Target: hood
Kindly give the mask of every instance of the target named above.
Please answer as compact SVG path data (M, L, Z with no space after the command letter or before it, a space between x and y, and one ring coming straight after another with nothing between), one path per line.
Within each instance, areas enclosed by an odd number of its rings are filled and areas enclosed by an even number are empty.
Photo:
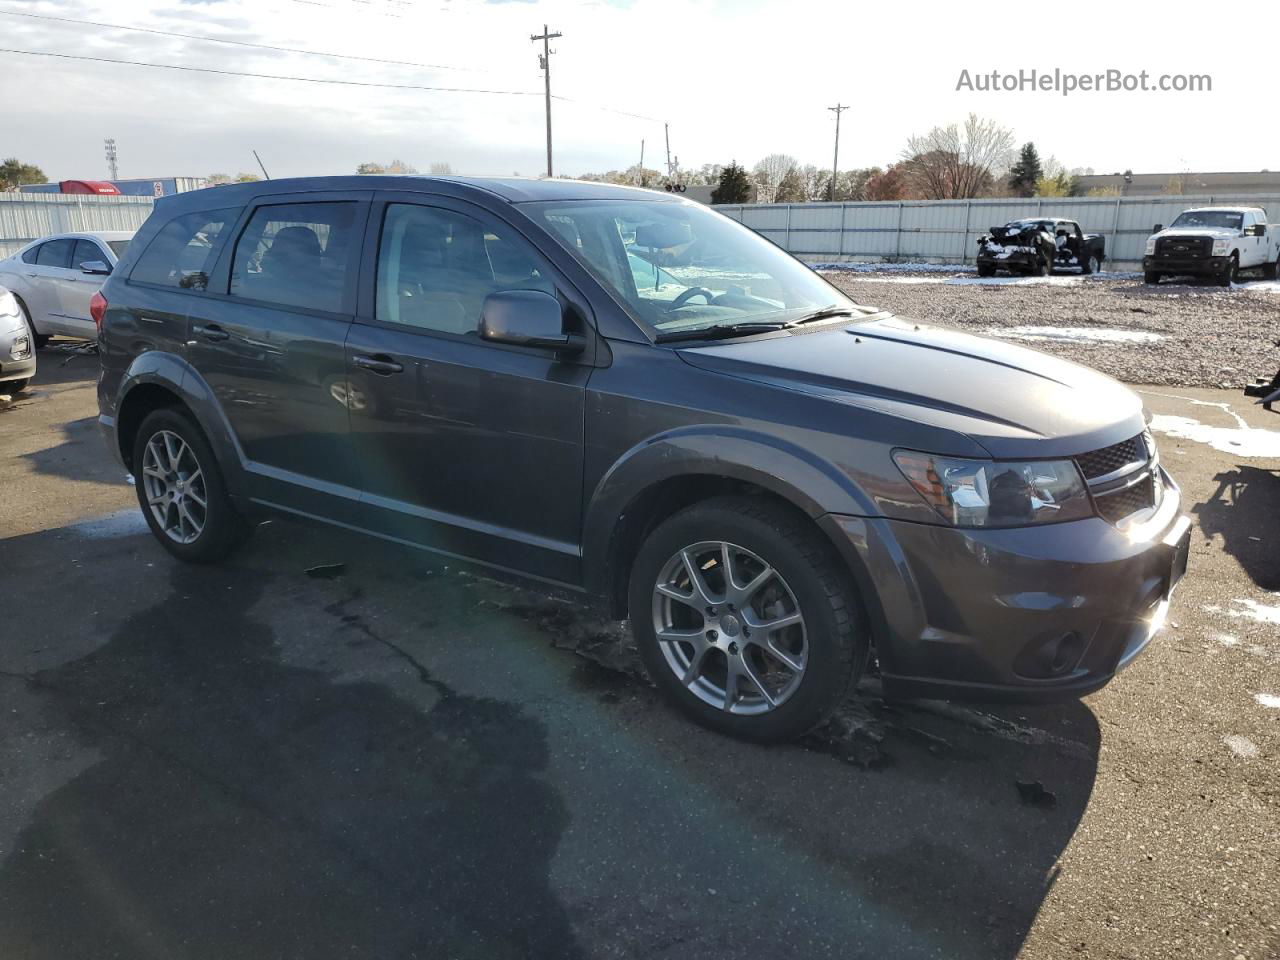
M885 413L901 419L965 435L997 458L1041 458L1082 454L1129 438L1144 430L1143 406L1135 393L1097 371L1023 347L981 337L891 319L763 339L724 342L679 350L683 360L702 368ZM909 434L904 434L903 446L910 446Z
M1242 230L1229 228L1197 227L1178 228L1170 227L1152 236L1159 238L1164 237L1201 237L1224 238L1236 238L1242 236Z

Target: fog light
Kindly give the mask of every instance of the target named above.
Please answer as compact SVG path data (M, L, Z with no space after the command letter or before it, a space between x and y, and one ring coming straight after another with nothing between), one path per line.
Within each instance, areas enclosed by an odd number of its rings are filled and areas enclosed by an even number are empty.
M1051 679L1068 675L1076 669L1084 652L1085 643L1077 632L1069 632L1064 634L1041 639L1030 643L1021 651L1014 665L1015 672L1030 679Z
M29 336L24 334L15 338L11 345L10 354L11 358L16 360L26 358L30 353L30 341Z

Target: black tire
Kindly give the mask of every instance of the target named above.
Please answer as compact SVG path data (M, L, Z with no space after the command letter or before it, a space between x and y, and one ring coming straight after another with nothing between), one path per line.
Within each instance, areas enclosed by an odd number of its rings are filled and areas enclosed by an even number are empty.
M1042 255L1036 258L1036 262L1031 269L1031 274L1035 276L1039 276L1043 277L1052 273L1052 266L1047 256Z
M1263 274L1264 278L1268 280L1275 280L1280 279L1280 258L1277 261L1264 265Z
M164 408L149 413L140 426L134 441L133 458L135 489L140 507L154 536L172 555L183 561L194 563L212 563L225 558L247 539L251 528L235 509L229 497L215 456L203 433L186 413L171 408ZM160 525L148 502L147 482L144 473L147 445L161 430L175 435L187 444L202 477L206 504L202 529L190 542L180 543Z
M830 543L808 519L776 504L749 497L721 497L696 504L667 519L648 536L635 558L628 593L633 633L649 676L672 704L696 722L730 736L765 743L792 740L826 721L865 667L869 649L868 633L850 575ZM677 675L655 633L655 592L664 570L685 548L709 541L725 541L772 566L790 592L804 620L804 668L791 694L767 712L750 715L729 712L698 697ZM728 660L721 651L719 664Z
M979 263L977 267L977 273L979 277L988 278L994 276L996 271L995 266L991 264L983 264Z
M32 339L34 349L42 349L47 345L50 339L49 335L44 335L37 333L29 312L25 304L20 298L15 295L15 299L21 312Z
M1162 275L1159 271L1146 271L1144 274L1144 282L1149 285L1156 285L1160 283Z
M0 391L9 394L14 394L21 393L29 384L31 378L24 378L0 382Z
M1081 269L1083 275L1091 275L1100 272L1101 263L1096 254L1090 254L1085 257Z
M1233 254L1228 261L1225 269L1219 278L1219 284L1224 287L1230 287L1237 279L1239 268L1237 255Z

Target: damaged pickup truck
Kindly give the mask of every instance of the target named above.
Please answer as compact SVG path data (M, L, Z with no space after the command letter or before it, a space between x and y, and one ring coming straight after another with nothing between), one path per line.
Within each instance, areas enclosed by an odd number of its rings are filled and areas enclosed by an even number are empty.
M1099 234L1084 234L1076 221L1049 218L1013 220L1002 227L992 227L987 235L978 238L977 268L979 276L990 277L999 269L1021 274L1043 276L1057 269L1078 268L1084 275L1099 272L1104 258L1105 239Z

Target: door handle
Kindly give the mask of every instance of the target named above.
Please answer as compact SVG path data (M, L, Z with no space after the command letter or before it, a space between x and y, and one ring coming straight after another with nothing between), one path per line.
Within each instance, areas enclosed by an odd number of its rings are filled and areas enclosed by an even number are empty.
M198 324L192 327L192 332L211 342L223 341L229 339L230 334L215 324L206 325Z
M388 375L403 372L403 365L384 354L380 354L373 356L357 355L352 358L353 365L380 375Z

